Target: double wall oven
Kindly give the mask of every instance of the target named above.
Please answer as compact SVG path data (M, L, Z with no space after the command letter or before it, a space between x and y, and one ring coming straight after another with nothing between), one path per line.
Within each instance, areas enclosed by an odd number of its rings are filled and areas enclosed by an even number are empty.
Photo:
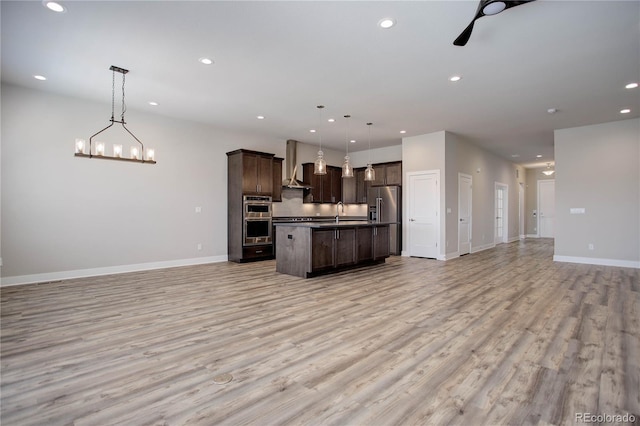
M243 198L243 246L249 246L267 244L272 243L272 200L270 196L245 195Z

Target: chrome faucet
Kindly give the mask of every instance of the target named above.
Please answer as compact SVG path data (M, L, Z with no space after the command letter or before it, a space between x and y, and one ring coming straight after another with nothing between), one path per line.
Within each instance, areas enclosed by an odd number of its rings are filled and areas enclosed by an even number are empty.
M341 201L339 201L336 205L336 217L335 215L336 223L340 222L339 221L339 208L341 205L342 209L342 213L344 214L344 203Z

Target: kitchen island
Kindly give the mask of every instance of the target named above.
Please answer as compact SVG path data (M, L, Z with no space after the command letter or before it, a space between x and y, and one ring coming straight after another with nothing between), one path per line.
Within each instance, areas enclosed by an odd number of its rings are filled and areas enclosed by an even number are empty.
M383 263L390 253L389 248L389 223L358 221L342 221L338 222L321 222L279 223L275 224L276 232L276 272L307 278L314 276L372 264Z

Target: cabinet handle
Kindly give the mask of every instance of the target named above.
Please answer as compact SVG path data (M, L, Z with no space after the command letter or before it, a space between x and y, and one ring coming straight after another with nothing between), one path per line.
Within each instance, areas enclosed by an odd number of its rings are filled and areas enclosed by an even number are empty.
M264 251L260 250L256 250L255 253L258 254L262 253Z

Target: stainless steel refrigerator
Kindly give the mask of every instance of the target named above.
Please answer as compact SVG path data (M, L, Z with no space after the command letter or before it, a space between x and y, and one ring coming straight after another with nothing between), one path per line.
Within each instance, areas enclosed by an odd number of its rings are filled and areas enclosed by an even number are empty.
M401 187L397 186L382 186L380 187L372 187L368 189L367 197L369 220L380 222L398 222L390 225L390 253L396 255L401 255L401 217Z

